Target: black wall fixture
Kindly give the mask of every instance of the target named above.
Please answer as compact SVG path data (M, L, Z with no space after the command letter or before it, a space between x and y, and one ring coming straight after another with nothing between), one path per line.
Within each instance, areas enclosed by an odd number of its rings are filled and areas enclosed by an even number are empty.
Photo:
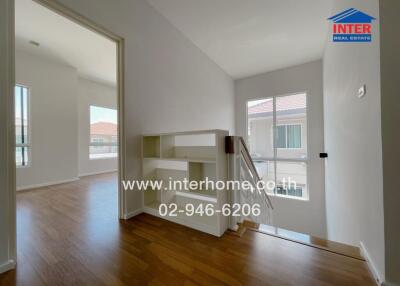
M328 158L328 153L320 153L319 156L321 158Z

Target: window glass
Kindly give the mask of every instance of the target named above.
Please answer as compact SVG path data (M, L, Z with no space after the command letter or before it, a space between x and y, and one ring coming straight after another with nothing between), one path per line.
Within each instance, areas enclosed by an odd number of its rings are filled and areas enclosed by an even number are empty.
M296 149L301 148L301 131L302 129L300 124L295 124L297 125L280 125L276 127L276 148L283 149Z
M254 159L254 164L259 175L261 179L262 180L263 180L265 184L268 184L268 182L274 182L275 180L275 162L272 160L258 160ZM268 186L266 190L268 194L272 194L274 193L273 186Z
M287 132L287 148L301 148L301 125L288 125L286 126Z
M268 99L252 101L248 102L248 143L247 141L250 150L251 156L255 158L271 158L274 156L273 141L273 132L267 132L268 130L272 130L273 122L273 99L272 98Z
M287 143L286 131L286 127L285 125L281 125L276 127L276 148L287 148L286 142Z
M276 193L279 195L294 197L305 199L307 198L307 166L306 162L296 162L276 161Z
M276 96L276 124L278 129L276 139L277 148L276 154L277 158L286 159L307 159L307 95L304 93L285 96ZM281 140L281 136L283 136L286 141L284 144ZM279 131L280 126L284 126L285 131L281 130ZM285 133L284 135L280 135L280 132ZM279 147L284 146L286 147Z
M16 163L17 167L21 167L28 166L30 162L30 152L29 121L28 112L29 108L28 103L28 94L29 96L28 88L18 85L15 88L15 123L16 159Z
M274 195L295 198L308 199L307 178L307 95L303 93L284 96L278 96L261 100L249 101L247 105L247 109L248 143L250 152L260 177L267 183L273 181L276 187L269 191ZM288 181L295 183L288 185L284 183Z
M118 136L117 113L117 110L113 109L95 106L90 106L90 145L89 149L90 159L95 159L114 158L118 156L118 144L117 140Z

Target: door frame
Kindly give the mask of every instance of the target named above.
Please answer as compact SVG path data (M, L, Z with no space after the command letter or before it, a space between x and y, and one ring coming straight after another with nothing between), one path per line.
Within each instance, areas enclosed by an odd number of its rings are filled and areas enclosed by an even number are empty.
M14 99L15 73L15 0L4 0L2 3L6 9L1 12L0 45L2 52L0 59L1 66L0 67L0 196L6 197L7 204L4 209L5 209L8 222L6 226L5 233L8 243L7 247L8 255L8 262L4 264L0 265L0 273L6 271L15 267L17 258L16 251L16 177L15 154L15 135L14 110L15 106ZM127 219L127 209L126 194L123 190L122 182L126 177L126 143L124 120L124 98L125 94L124 89L124 39L118 35L95 23L89 19L54 0L32 0L37 3L78 24L115 42L117 49L117 71L118 123L118 219Z
M2 222L6 225L0 225L5 228L0 230L1 239L7 241L5 253L4 261L0 261L0 273L14 268L16 263L16 185L15 142L14 96L15 74L15 23L14 0L3 0L0 5L0 82L0 204L6 204L1 206L0 211L0 216L6 219Z

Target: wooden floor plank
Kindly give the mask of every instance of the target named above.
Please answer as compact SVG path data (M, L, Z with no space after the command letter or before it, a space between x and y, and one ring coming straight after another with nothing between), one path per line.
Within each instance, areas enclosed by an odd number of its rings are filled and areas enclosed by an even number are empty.
M238 236L230 232L218 238L145 214L140 215L127 221L118 221L117 216L117 174L104 174L84 178L76 182L17 193L17 226L18 260L17 269L0 275L0 285L181 285L328 285L358 285L362 286L375 285L364 261L359 260L314 248L257 232L247 231Z
M251 230L256 231L281 238L318 248L335 253L351 257L357 259L365 261L364 257L362 256L359 248L352 246L328 240L319 238L311 235L300 233L268 225L260 224L249 221L245 221L239 226L243 229Z

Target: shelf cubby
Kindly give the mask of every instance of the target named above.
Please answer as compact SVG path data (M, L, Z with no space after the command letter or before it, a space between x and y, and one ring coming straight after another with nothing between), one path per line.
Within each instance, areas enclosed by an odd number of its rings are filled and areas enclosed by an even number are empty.
M207 161L215 160L216 151L215 144L215 134L206 134L184 135L175 135L161 135L161 157L167 159L173 159L200 160Z
M161 153L160 150L160 136L143 136L142 147L143 153L143 157L146 158L160 158Z
M217 194L215 190L209 188L213 186L205 186L205 184L201 185L200 182L207 182L207 180L211 182L216 182L216 165L217 164L213 163L188 162L188 177L189 181L193 181L198 182L199 188L195 190L190 190L190 192L204 195L209 196L216 196Z
M152 158L150 159L144 159L143 166L143 176L145 180L151 180L161 182L163 182L163 188L167 186L168 190L160 189L162 190L144 190L144 206L152 205L156 202L157 203L168 203L174 200L176 190L179 191L182 189L170 189L168 185L170 181L183 181L187 176L187 163L183 162L177 162L173 161L169 162L161 159Z

